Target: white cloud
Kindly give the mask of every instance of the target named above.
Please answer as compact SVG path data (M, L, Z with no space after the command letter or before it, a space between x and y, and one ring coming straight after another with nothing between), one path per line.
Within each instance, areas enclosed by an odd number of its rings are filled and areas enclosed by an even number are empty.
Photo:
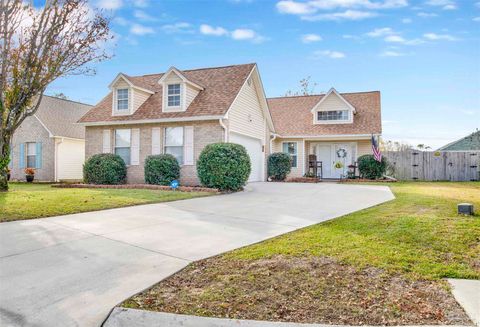
M318 50L313 53L313 57L314 59L318 59L324 57L330 58L333 59L341 59L346 57L346 56L343 52L328 50Z
M236 30L232 31L231 36L234 40L249 40L253 39L257 36L256 32L250 29L234 29Z
M97 3L97 7L102 9L109 10L116 10L122 7L123 5L123 1L121 0L99 0Z
M472 19L472 20L476 22L480 22L480 16L478 17L476 17Z
M384 41L390 43L394 43L408 45L418 45L423 43L426 42L422 40L417 38L418 39L411 39L409 40L399 35L389 35L384 38Z
M286 14L302 15L316 12L316 9L311 6L307 3L303 3L289 0L282 0L284 1L279 1L276 5L277 10L281 13Z
M131 34L140 35L154 34L154 29L150 27L145 26L138 24L133 24L130 29Z
M204 34L205 35L210 35L219 36L228 35L229 32L225 29L222 27L214 27L206 24L202 24L200 27L200 33Z
M417 16L424 18L437 17L438 15L434 13L419 12L418 14L417 12Z
M344 12L329 13L327 14L321 14L310 16L302 16L301 19L308 21L329 21L352 20L361 20L378 16L378 14L374 12L364 11L348 10Z
M190 23L184 22L176 22L178 23L162 25L161 30L168 34L183 33L192 33L193 31L192 26Z
M451 0L428 0L426 3L426 4L431 6L442 7L443 10L453 10L457 9L457 5L456 5L455 1Z
M423 37L429 40L435 41L437 40L441 40L454 41L458 40L457 38L448 34L442 34L430 33L426 33L422 35L424 36Z
M134 17L140 20L145 21L154 21L158 20L156 18L151 16L144 11L140 10L135 10L133 16L134 14Z
M315 42L322 41L322 37L316 34L304 34L306 35L302 35L301 39L303 43L311 43Z
M386 50L379 55L382 57L396 57L405 56L406 54L401 52L390 50Z
M408 18L404 18L403 20L402 18L402 23L407 24L412 23L412 19Z
M397 34L392 28L386 27L384 28L379 28L375 29L372 31L365 34L366 36L375 38L376 37L381 37L389 35Z
M121 26L125 26L129 24L128 20L125 19L125 18L118 16L120 17L115 17L113 20L114 23L119 25Z

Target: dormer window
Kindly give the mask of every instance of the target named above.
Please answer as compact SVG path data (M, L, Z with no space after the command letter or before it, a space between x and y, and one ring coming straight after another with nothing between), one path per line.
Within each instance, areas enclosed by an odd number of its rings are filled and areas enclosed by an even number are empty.
M116 90L117 94L117 110L120 111L128 111L129 109L129 90L125 88L126 89L118 89Z
M181 85L179 84L169 84L168 87L168 107L179 107L181 104Z
M320 121L349 121L349 110L336 110L334 111L318 111L317 114L317 120Z

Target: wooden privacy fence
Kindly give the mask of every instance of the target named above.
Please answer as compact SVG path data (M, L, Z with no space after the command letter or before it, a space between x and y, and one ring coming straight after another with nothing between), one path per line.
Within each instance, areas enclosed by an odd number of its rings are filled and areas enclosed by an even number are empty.
M399 151L384 152L383 154L389 162L390 170L389 174L400 180L450 181L476 181L480 180L480 151L462 152L419 151L411 150Z

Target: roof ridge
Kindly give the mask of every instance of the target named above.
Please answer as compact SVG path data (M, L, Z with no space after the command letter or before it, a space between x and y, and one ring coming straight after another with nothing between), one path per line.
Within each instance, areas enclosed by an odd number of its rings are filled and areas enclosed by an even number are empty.
M66 101L79 104L88 106L92 107L95 105L88 104L83 102L67 99L65 99L58 97L45 94L43 96L49 97L52 98L59 100Z
M317 94L301 95L284 96L270 97L268 97L267 100L269 99L288 98L294 98L309 97L326 95L326 93L321 93ZM350 92L339 92L340 95L351 94L373 93L381 92L378 90L374 90L376 91L368 91Z
M233 67L240 66L252 65L256 65L256 63L247 63L245 64L238 64L222 66L207 67L197 68L193 69L179 70L181 72L185 72L198 71L212 69L220 69ZM130 76L131 77L144 77L156 75L161 75L166 73L164 72L160 72L162 73L158 73L146 74L142 75Z

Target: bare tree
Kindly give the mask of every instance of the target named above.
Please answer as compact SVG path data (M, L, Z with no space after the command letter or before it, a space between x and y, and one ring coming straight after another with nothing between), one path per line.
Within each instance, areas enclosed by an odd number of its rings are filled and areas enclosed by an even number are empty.
M21 0L0 0L0 141L0 191L8 191L8 185L6 176L8 164L10 159L10 146L13 133L26 118L34 114L38 108L45 90L48 85L59 77L69 75L95 73L94 69L85 65L106 59L110 56L104 46L112 37L109 28L109 20L102 12L91 9L87 0L47 0L44 7L38 8Z
M300 90L298 91L293 92L292 90L288 90L285 94L285 96L298 96L302 95L302 96L314 94L314 90L318 83L314 82L310 82L311 76L307 76L309 77L304 78L299 81L300 86Z
M380 147L381 151L404 151L413 149L412 145L408 143L381 139L380 142Z
M55 93L51 96L61 99L66 100L68 100L68 97L62 92L57 92L59 93Z

